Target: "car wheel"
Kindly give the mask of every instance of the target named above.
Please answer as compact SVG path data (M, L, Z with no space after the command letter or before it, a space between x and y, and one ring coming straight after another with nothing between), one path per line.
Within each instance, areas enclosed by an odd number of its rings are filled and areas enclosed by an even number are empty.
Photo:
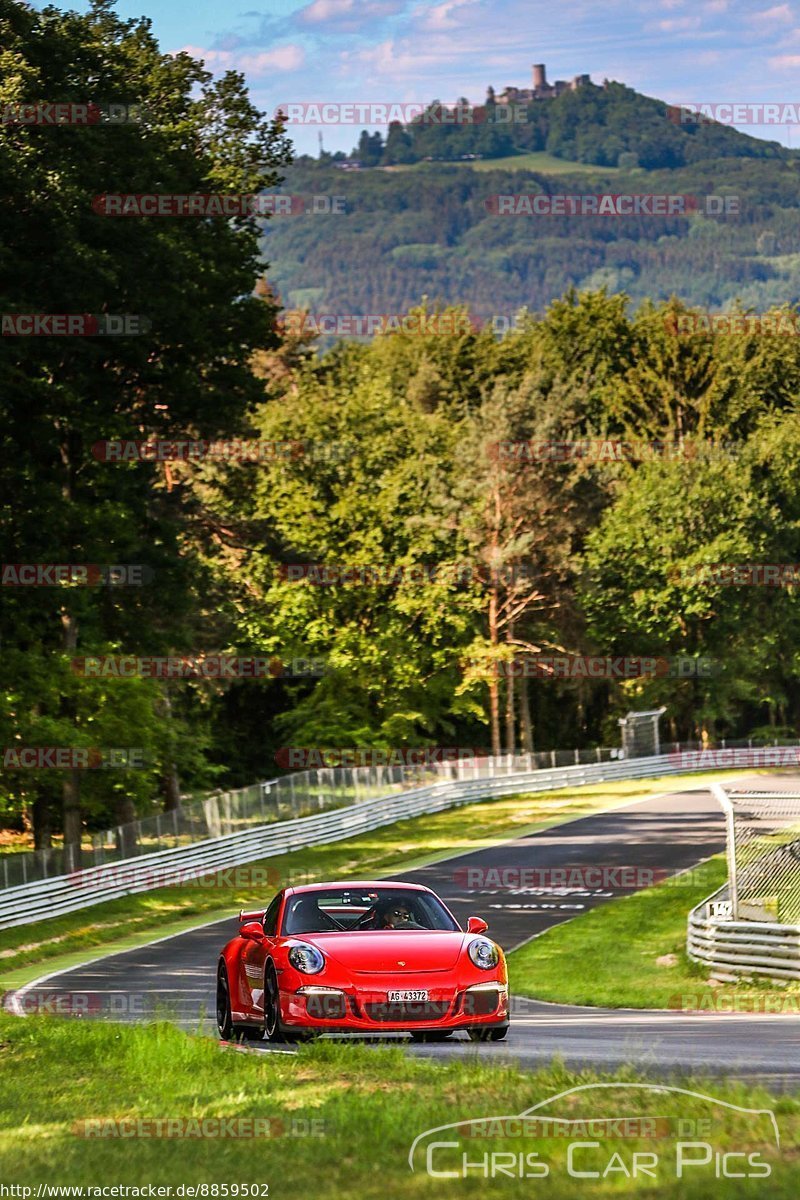
M269 962L265 974L264 1001L264 1030L268 1041L274 1043L294 1043L309 1040L313 1035L305 1031L293 1032L287 1032L281 1027L279 1012L279 993L277 975L273 964Z
M420 1043L437 1042L443 1041L451 1036L452 1031L447 1030L445 1031L428 1031L430 1032L412 1031L410 1034L412 1041Z
M508 1031L508 1026L495 1027L470 1029L467 1031L470 1040L477 1042L499 1042L506 1038Z
M232 1020L227 972L224 964L220 963L217 974L216 1005L216 1016L219 1035L221 1039L227 1041L232 1038L234 1030Z

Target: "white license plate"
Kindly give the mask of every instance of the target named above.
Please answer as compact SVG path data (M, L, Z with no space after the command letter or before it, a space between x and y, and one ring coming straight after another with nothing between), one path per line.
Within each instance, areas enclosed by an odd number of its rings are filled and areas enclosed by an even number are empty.
M427 990L396 990L388 992L388 1002L415 1002L426 1001L430 998Z

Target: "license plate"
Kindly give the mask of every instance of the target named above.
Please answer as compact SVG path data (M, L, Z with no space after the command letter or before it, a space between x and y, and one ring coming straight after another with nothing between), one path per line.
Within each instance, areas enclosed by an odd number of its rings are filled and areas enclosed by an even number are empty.
M426 1001L430 998L427 990L396 990L388 992L388 1002L415 1002Z

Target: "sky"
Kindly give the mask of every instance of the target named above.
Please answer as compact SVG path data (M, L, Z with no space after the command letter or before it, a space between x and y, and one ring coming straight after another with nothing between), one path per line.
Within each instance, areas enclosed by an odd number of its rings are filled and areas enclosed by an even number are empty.
M437 4L412 0L275 0L267 5L244 0L118 0L121 17L148 15L164 52L189 51L216 75L231 67L245 74L254 103L269 114L285 103L341 102L424 103L434 99L452 103L462 96L480 104L488 84L530 86L531 64L545 62L549 81L586 73L597 83L608 77L671 103L779 103L800 109L800 2L775 4L744 0L484 0L445 0ZM335 124L322 128L324 149L349 151L357 142L362 124ZM740 127L742 131L800 148L800 124ZM298 153L317 154L319 127L296 123L288 129ZM59 7L86 11L85 0L55 0Z

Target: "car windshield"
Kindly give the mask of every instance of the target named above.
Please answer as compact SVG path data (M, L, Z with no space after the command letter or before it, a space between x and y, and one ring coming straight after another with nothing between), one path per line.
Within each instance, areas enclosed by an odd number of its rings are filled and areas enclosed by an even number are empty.
M385 888L355 889L343 888L303 893L291 897L288 901L282 924L282 935L295 935L314 932L407 931L412 930L456 931L460 928L435 895L429 892Z

